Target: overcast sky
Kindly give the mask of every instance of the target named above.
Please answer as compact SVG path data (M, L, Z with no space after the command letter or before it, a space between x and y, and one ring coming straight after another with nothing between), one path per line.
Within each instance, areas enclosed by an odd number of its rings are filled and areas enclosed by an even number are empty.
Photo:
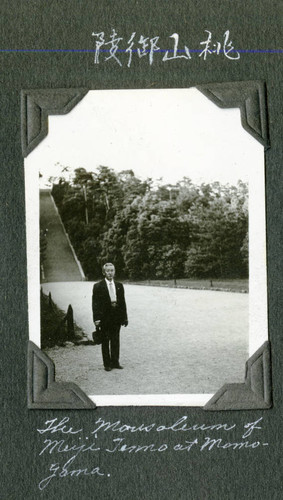
M137 176L142 178L151 177L155 179L162 177L165 183L174 183L186 176L192 179L195 183L216 181L235 184L239 178L247 182L252 172L253 166L263 155L263 147L241 127L239 109L220 109L195 89L165 89L161 90L114 90L90 91L78 105L67 115L49 117L49 134L25 161L29 168L39 168L45 182L51 176L61 176L62 167L68 166L72 169L82 167L94 172L99 165L107 166L117 171L132 169Z

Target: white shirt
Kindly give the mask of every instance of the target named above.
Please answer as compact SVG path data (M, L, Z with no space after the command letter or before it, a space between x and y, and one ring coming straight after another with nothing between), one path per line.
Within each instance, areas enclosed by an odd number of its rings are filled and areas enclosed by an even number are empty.
M106 278L105 279L108 289L109 295L112 302L116 302L117 300L117 298L116 289L115 284L113 279L111 282ZM112 290L112 294L110 292L110 286ZM113 296L111 295L113 294Z

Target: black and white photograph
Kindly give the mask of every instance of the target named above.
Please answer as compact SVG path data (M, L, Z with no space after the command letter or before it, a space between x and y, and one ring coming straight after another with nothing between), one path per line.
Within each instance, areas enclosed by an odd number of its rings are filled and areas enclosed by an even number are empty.
M283 238L282 223L283 187L282 2L262 0L240 2L158 1L1 0L1 79L0 204L1 244L1 353L2 382L1 443L2 463L0 500L241 500L270 500L283 498L280 433L282 422Z
M49 116L48 135L25 159L28 278L30 339L55 363L56 381L75 382L98 406L119 405L145 405L202 406L226 383L244 382L246 360L268 339L267 322L264 157L264 147L242 127L239 108L220 109L197 88L182 89L91 90L66 116Z

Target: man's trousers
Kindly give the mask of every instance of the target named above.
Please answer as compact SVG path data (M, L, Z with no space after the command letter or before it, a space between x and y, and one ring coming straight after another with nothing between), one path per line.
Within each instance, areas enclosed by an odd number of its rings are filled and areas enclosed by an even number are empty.
M102 331L103 338L102 345L102 354L104 367L109 367L119 365L120 340L120 332L121 324L114 324L103 328Z

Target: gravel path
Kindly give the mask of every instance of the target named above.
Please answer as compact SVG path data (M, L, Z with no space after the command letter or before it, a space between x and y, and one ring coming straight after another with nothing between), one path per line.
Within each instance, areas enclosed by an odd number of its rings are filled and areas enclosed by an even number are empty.
M76 382L89 395L213 393L227 382L244 382L245 361L248 357L248 295L235 293L176 289L133 285L125 285L125 289L129 318L129 326L121 329L121 352L120 361L125 370L104 371L100 346L80 346L56 347L45 351L56 364L56 380ZM42 285L44 293L51 292L54 302L65 311L70 302L73 306L75 322L91 337L93 329L91 299L93 282L74 282L72 283L46 283Z
M47 243L45 260L43 264L45 281L51 282L72 281L81 280L82 278L78 265L74 257L60 218L51 197L50 190L40 190L40 225L42 229L48 230L46 236Z

